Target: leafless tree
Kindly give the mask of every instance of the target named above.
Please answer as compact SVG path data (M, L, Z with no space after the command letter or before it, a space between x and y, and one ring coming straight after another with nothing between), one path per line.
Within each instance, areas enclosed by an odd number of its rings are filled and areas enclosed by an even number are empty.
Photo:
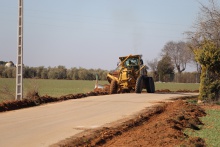
M146 62L148 66L152 72L152 75L155 81L159 80L158 79L157 67L158 63L158 59L156 58L150 61L148 61Z
M155 72L157 70L158 60L156 58L150 61L147 61L147 64L152 71Z
M216 0L209 0L209 6L206 6L201 3L200 13L193 27L194 28L193 31L186 32L186 33L191 41L194 42L191 44L195 46L199 46L201 41L205 40L204 39L213 41L219 48L220 46L220 8Z
M186 68L187 63L191 62L192 60L192 52L186 43L182 41L178 42L170 41L171 42L167 42L162 50L162 56L166 55L170 56L179 74L181 74Z
M196 21L194 25L193 26L193 31L189 31L185 33L187 34L190 42L190 46L192 50L194 49L198 49L203 41L205 40L209 40L215 43L215 44L219 49L220 45L220 8L218 2L215 0L209 0L209 5L205 5L201 3L199 4L201 5L200 12ZM194 59L194 61L195 65L196 63L198 75L199 74L201 73L201 65L197 62Z

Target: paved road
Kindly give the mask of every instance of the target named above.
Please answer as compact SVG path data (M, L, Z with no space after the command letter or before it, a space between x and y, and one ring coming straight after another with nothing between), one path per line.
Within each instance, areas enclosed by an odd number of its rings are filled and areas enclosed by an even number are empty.
M71 100L58 103L48 104L37 107L35 107L8 112L0 113L0 147L37 147L48 146L52 144L81 132L85 129L99 127L105 124L121 119L125 118L138 112L145 108L156 104L155 101L164 101L175 97L191 95L197 95L195 94L186 93L178 94L150 94L146 93L144 94L131 94L109 95L103 96L89 97L82 99Z

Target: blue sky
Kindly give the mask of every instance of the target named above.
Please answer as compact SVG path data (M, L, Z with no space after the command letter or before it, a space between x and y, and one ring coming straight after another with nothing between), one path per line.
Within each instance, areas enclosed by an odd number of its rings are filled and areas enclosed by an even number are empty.
M98 68L110 70L115 68L119 56L123 56L131 54L142 54L144 61L151 60L155 58L159 58L161 50L167 41L185 41L186 36L183 33L192 29L192 25L194 24L199 12L200 5L197 0L107 0L24 0L24 64L31 67L44 66L46 67L62 65L68 68L75 67L94 68ZM0 60L16 62L17 48L18 0L0 0ZM199 0L203 3L207 0ZM193 68L188 66L187 68Z

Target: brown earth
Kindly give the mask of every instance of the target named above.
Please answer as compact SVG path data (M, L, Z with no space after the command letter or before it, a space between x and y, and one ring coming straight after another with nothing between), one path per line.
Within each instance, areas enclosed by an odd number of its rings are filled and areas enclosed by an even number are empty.
M206 103L202 104L199 106L206 110L220 110L220 105L213 104L209 104Z
M43 96L39 96L38 93L30 94L30 97L22 100L20 100L14 101L16 100L5 101L1 103L0 104L0 112L8 111L13 110L21 109L23 108L32 107L47 103L63 101L71 99L76 99L83 98L91 96L108 95L109 93L109 85L104 85L104 88L102 89L93 89L95 90L87 93L71 94L70 94L59 97L52 97L47 95ZM175 91L170 91L169 89L166 89L162 90L157 90L156 93L168 93L173 92ZM198 92L198 91L180 90L176 91L177 92Z
M59 143L53 146L67 146L71 147L80 146L90 147L97 146L109 147L109 146L113 147L124 146L122 147L131 146L146 146L153 147L162 146L171 147L179 145L192 146L198 146L202 147L205 146L205 141L200 138L191 138L182 132L186 128L190 128L196 130L200 129L196 125L202 125L202 123L198 118L206 115L205 111L200 107L196 105L190 104L181 100L177 100L169 103L163 103L154 107L148 108L139 114L123 122L119 122L111 125L108 127L104 127L99 129L93 130L89 130L76 136L74 136Z
M87 97L92 96L106 95L109 93L105 91L90 91L92 92L85 93L73 94L69 94L64 96L58 97L52 97L47 95L43 96L39 96L38 94L34 95L31 97L27 99L20 100L14 101L16 100L7 101L3 101L5 102L0 103L0 112L8 111L13 110L24 108L37 106L42 104L54 102L58 102L67 100L72 99L78 99Z

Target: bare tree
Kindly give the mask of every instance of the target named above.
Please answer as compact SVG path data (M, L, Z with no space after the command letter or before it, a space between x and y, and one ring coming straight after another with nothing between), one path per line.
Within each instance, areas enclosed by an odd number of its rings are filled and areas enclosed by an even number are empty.
M209 101L213 100L216 101L220 99L220 91L219 93L220 81L219 79L220 75L220 58L219 60L220 54L220 8L217 2L219 1L215 0L209 0L209 5L204 5L201 3L200 13L198 19L196 20L196 24L194 24L194 30L190 32L187 32L188 36L191 41L191 47L195 54L196 60L201 65L200 88L200 93L199 100L204 100Z
M179 74L183 72L186 68L187 63L191 62L192 60L192 51L191 51L186 43L182 41L175 43L177 42L171 41L169 42L167 42L162 50L163 57L164 55L168 55L172 60Z
M152 69L152 74L154 75L152 75L155 81L159 80L158 77L159 79L157 69L158 63L158 59L156 58L150 61L148 61L146 62L148 66L150 69L151 71Z
M192 45L197 46L199 46L202 40L212 40L218 46L216 47L220 47L220 11L219 6L216 0L209 0L209 6L206 6L201 3L200 13L193 27L194 27L194 31L192 31L186 32L186 33L191 41L193 42Z
M205 40L209 40L215 43L216 47L219 48L220 46L220 8L216 0L209 0L209 5L205 5L201 3L199 4L201 5L200 12L195 24L193 26L193 31L190 31L186 32L190 41L190 48L193 50L199 49L202 44L203 41ZM194 58L194 62L196 65L198 74L201 74L201 66Z
M152 71L155 72L157 70L158 60L156 58L150 61L147 61L147 64Z

